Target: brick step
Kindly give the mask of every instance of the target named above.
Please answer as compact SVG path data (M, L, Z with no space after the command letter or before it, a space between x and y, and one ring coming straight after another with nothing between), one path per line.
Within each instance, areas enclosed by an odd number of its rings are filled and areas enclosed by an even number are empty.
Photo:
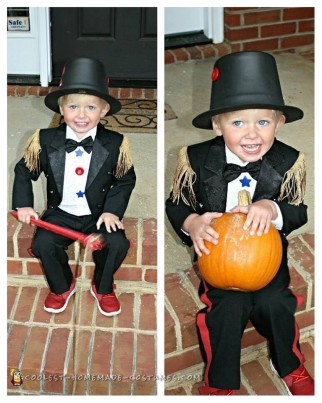
M77 291L70 301L65 311L59 314L49 314L43 310L43 302L49 290L39 261L28 254L34 230L31 226L19 224L8 212L8 256L7 260L8 280L8 339L7 380L8 394L15 395L33 394L38 395L48 394L79 395L156 395L156 335L157 261L156 236L157 224L156 219L126 218L124 222L127 236L132 242L128 255L115 275L116 293L121 303L122 311L117 317L105 317L98 311L96 303L89 291L94 268L91 252L75 243L68 250L70 264L77 280ZM20 385L12 385L12 369L20 369L24 382Z
M32 278L28 281L24 278L8 278L8 390L13 393L103 395L120 395L143 394L152 395L156 393L155 374L156 330L156 284L143 288L140 282L136 283L117 282L116 292L122 307L121 315L113 317L105 317L98 311L96 303L89 291L91 281L78 279L77 284L77 291L64 312L57 314L49 314L43 310L43 302L49 290L42 280ZM14 368L20 369L23 377L23 383L20 387L12 385L10 372ZM150 381L141 381L143 375L152 377Z
M249 352L244 349L244 353L241 357L241 386L238 395L260 395L264 396L271 395L287 395L287 394L280 378L271 371L267 357L267 350L265 346L255 351ZM203 385L203 364L198 364L181 371L169 375L165 384L165 395L199 395L198 388ZM306 358L305 366L312 377L314 378L314 336L304 336L301 340L301 348Z
M204 305L200 302L197 291L200 282L196 266L191 268L166 275L165 284L165 375L170 376L193 366L204 364L200 353L195 321L196 314ZM296 318L302 336L313 333L314 320L314 235L310 233L305 233L289 239L289 263L292 280L291 288L294 293L303 297L304 301L297 311ZM265 346L265 339L257 333L252 324L249 322L242 338L242 354L252 354Z

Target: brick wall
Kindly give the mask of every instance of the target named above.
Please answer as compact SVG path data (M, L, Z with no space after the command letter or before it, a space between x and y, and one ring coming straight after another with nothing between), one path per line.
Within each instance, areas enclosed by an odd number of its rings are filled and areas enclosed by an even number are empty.
M314 7L292 8L283 8L257 7L253 8L247 7L226 7L224 10L224 31L225 41L232 46L232 51L247 50L273 51L280 50L280 51L291 50L301 47L314 44Z

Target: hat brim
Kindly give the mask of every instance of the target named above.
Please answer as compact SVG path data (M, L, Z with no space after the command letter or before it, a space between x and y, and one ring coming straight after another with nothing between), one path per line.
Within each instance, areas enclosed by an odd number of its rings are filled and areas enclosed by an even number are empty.
M230 112L238 110L253 109L268 109L277 110L283 112L286 118L285 123L289 123L298 120L302 119L304 115L303 111L299 108L291 106L282 105L267 105L249 104L247 105L214 109L210 110L200 114L195 117L192 122L193 126L197 128L212 130L213 126L211 120L212 116L218 115L223 113Z
M57 113L60 113L58 102L58 98L65 95L72 94L82 94L93 95L98 97L104 100L109 104L110 108L106 115L112 115L116 113L121 109L122 105L118 100L106 93L102 93L91 89L83 88L78 88L77 91L75 88L58 90L49 93L45 98L45 104L48 108Z

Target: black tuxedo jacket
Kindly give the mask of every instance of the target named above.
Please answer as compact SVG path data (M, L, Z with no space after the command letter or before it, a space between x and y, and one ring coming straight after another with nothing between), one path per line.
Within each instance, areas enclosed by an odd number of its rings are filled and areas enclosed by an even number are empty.
M190 246L192 245L190 237L184 234L181 229L184 221L190 214L195 213L202 214L205 212L225 212L228 185L223 176L223 171L226 164L225 144L222 137L218 136L211 140L190 146L187 149L188 158L191 166L196 175L196 179L193 186L197 201L197 205L195 210L191 204L187 205L180 199L178 203L172 201L171 194L166 203L166 209L167 215L171 224L178 235L184 243ZM296 206L289 204L287 200L277 201L284 175L294 164L298 157L299 152L293 148L275 139L271 148L263 157L259 176L252 202L264 199L274 200L280 207L283 218L283 226L281 233L283 238L292 231L304 225L307 221L307 206L303 204ZM189 199L188 191L185 196L188 201Z
M94 219L98 218L103 212L113 213L121 219L127 207L131 193L135 185L136 178L133 166L121 177L117 178L114 175L119 155L119 149L123 139L123 135L106 129L99 123L93 147L91 161L85 190L85 194ZM47 208L56 208L61 203L64 183L66 127L65 123L56 128L44 129L40 130L39 135L41 150L39 157L39 171L29 171L23 158L17 163L15 169L15 176L13 188L13 198L12 205L13 209L21 207L33 207L34 200L32 188L32 181L36 181L43 171L47 180Z

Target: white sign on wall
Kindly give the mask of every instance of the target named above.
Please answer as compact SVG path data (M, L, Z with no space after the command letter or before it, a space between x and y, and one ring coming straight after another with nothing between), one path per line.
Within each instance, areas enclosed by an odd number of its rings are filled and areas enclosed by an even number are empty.
M7 17L7 31L28 31L30 30L29 17L25 17L17 16L18 17L10 16L12 17Z

